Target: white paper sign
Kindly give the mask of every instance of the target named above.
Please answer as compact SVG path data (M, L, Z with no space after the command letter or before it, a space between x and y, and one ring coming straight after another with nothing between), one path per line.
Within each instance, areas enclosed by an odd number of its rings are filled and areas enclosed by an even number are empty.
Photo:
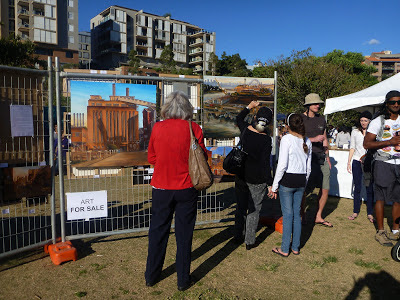
M91 218L106 217L108 216L107 205L107 190L97 191L74 193L66 193L67 199L67 219L70 220L84 219L87 221Z
M10 105L10 110L11 132L12 137L27 136L34 136L33 123L33 119L32 106L28 105Z

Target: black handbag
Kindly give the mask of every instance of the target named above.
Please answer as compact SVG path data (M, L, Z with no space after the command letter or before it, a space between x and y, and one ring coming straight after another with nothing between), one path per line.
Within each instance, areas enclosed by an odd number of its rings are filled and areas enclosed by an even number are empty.
M246 129L242 132L240 139L240 140L236 146L231 150L225 158L223 162L223 169L227 172L231 174L235 174L238 175L243 173L244 166L245 162L245 160L248 154L243 150L242 142L242 138L244 133Z

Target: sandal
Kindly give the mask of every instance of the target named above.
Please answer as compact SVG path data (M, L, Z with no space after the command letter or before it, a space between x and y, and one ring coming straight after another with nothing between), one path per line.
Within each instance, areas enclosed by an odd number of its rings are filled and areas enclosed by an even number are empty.
M374 217L372 216L374 215L367 215L368 220L372 223L376 222L375 221Z
M358 214L357 213L353 213L352 215L347 218L350 220L355 220L358 216Z

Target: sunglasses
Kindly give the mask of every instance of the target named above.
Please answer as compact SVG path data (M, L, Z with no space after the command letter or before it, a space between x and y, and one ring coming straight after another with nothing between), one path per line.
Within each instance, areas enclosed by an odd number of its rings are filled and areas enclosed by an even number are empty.
M399 106L400 104L400 100L391 100L386 102L388 103L386 104L391 105L395 105L397 103Z

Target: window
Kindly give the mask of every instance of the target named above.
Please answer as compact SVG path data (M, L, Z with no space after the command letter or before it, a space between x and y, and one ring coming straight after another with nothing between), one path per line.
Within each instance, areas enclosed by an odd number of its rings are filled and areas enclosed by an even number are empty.
M68 43L73 44L74 42L74 36L69 35L68 38Z
M68 19L69 19L73 20L74 18L74 13L72 12L68 12Z
M66 54L66 58L73 58L73 52L69 51L66 51L65 56Z
M70 7L74 7L74 1L72 0L68 0L68 6Z
M68 24L68 31L73 32L74 30L74 25L70 24Z

